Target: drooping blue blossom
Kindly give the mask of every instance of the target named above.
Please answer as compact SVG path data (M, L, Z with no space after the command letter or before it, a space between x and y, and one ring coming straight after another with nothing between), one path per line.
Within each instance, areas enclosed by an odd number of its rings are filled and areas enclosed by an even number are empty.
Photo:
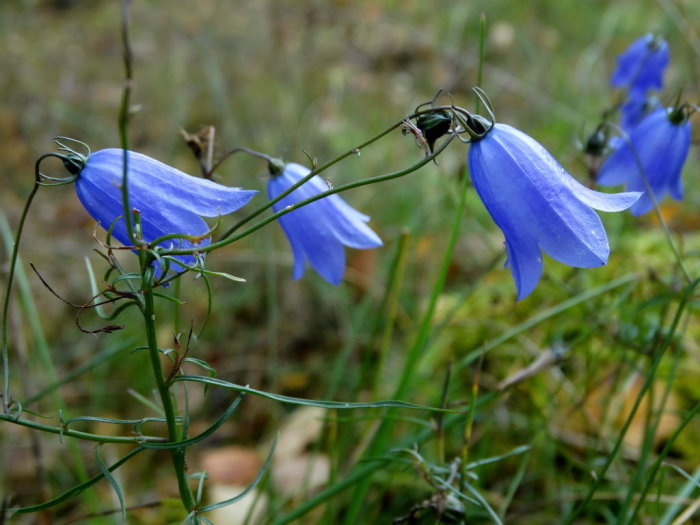
M143 239L148 242L169 234L181 234L203 238L195 244L188 239L174 239L166 241L163 246L180 249L192 249L208 245L212 241L206 235L210 228L201 217L215 217L231 213L246 204L258 191L224 186L208 180L191 176L145 155L128 151L128 170L129 206L139 212ZM78 198L91 216L105 229L112 227L112 236L122 243L128 246L133 244L129 238L125 222L122 197L123 159L124 149L104 149L89 155L77 178L76 187ZM194 255L177 255L177 259L190 266L196 263ZM185 269L175 263L174 268L179 271Z
M341 282L345 267L345 246L358 249L374 248L382 245L382 241L367 224L369 217L352 208L338 194L333 194L301 207L279 217L278 220L290 243L294 257L293 279L298 279L303 275L307 261L320 276L330 283L337 285ZM271 200L280 195L309 174L310 169L295 163L286 163L280 173L271 175L267 188L268 195ZM273 208L276 212L328 190L328 185L321 177L315 176L275 204Z
M518 300L525 298L533 291L540 279L543 267L542 250L558 261L571 266L585 268L605 265L610 252L605 229L594 209L605 211L619 211L629 208L639 197L639 193L606 194L588 189L571 177L543 146L524 133L510 126L496 123L485 136L471 145L468 156L468 164L473 184L491 216L504 234L509 265L515 282Z
M681 172L689 151L691 139L691 126L687 112L683 107L676 109L660 108L648 115L628 133L627 139L622 138L618 141L619 145L606 160L601 167L597 182L603 186L625 184L628 190L645 192L631 209L631 213L638 216L646 213L653 208L653 202L646 190L645 176L657 202L668 193L674 200L681 200L683 196Z
M666 40L649 33L634 41L617 59L617 66L611 77L610 83L614 87L627 89L631 98L644 98L649 90L660 90L663 86L663 75L670 58L669 48Z

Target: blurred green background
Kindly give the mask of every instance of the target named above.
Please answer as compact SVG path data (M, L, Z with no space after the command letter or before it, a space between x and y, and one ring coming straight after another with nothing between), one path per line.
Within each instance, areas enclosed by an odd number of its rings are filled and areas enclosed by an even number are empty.
M195 175L199 170L179 131L216 127L216 155L243 146L308 165L307 154L323 163L398 121L443 88L463 107L474 108L480 14L485 14L487 31L483 84L499 121L514 125L543 143L574 176L585 182L587 170L579 145L620 95L607 87L615 56L646 31L664 35L672 52L662 101L700 101L700 3L693 0L623 1L525 1L319 0L315 1L137 0L131 4L130 29L134 61L130 147ZM612 251L608 267L578 271L546 258L543 280L530 298L516 304L511 272L504 268L503 237L472 191L459 239L408 401L437 406L449 363L457 363L447 401L464 405L478 379L480 395L495 394L475 415L469 460L497 457L525 444L532 447L526 458L507 458L476 471L480 493L510 523L557 523L578 502L614 441L645 376L651 353L668 328L683 280L656 220L604 213ZM217 377L281 394L348 401L384 400L393 394L408 347L413 344L444 254L468 147L455 143L433 164L406 177L344 194L346 201L369 216L386 246L370 252L349 251L345 284L333 288L308 269L301 281L291 281L291 251L276 224L208 258L208 267L247 278L246 285L214 280L213 312L206 331L191 352L217 368ZM120 2L113 0L0 1L0 166L2 211L14 229L32 184L34 160L54 148L52 138L60 134L88 142L93 150L119 146L117 120L124 79L120 33ZM94 336L78 332L75 310L51 295L26 265L27 284L11 307L12 381L14 396L26 399L100 355L104 361L29 407L40 414L88 415L127 418L151 414L138 396L150 397L152 386L144 354L128 352L141 341L139 318L126 314L122 331ZM642 443L656 404L647 402L625 439L623 456L580 523L616 523L641 451L654 454L700 396L697 305L692 301L670 354L659 370L657 397L667 400L657 435ZM30 213L21 254L61 296L79 305L91 299L85 257L101 272L93 221L81 207L71 187L42 189ZM94 444L79 444L67 461L65 443L4 423L1 428L3 492L17 505L30 505L67 489L79 479L78 456L94 474ZM437 493L412 466L393 462L372 480L359 523L389 523ZM197 466L206 450L235 444L252 449L265 444L290 414L291 408L249 397L227 425L189 455ZM331 484L352 470L372 423L382 412L371 410L329 415L314 448L331 458ZM410 137L397 132L324 173L336 185L410 166L423 156ZM686 201L662 204L689 273L698 276L698 147L694 147L685 168ZM129 505L174 498L176 491L166 454L140 457L121 471ZM203 284L186 277L181 292L186 302L177 316L163 304L160 329L161 345L172 345L173 334L202 326L207 309ZM106 482L84 499L38 517L45 523L119 523L118 517L83 517L116 506ZM690 506L698 491L680 495L684 477L669 469L638 523L660 523L670 505ZM235 155L218 171L221 183L261 190L253 205L263 203L267 167L257 159ZM700 426L693 420L673 444L672 459L690 475L698 468ZM498 383L552 348L564 348L563 360L515 386L500 392ZM346 490L297 523L341 523L356 497ZM452 429L444 439L444 454L431 438L419 449L429 462L448 461L463 449L460 429ZM231 399L227 392L211 391L206 399L193 399L193 413L199 425L214 419ZM291 497L271 490L265 523L274 521L318 489ZM166 523L168 505L130 512L129 523ZM412 437L421 425L410 419L394 426L394 447ZM394 263L403 237L406 268L397 283ZM478 504L468 510L475 523L491 523ZM102 321L86 312L80 324L97 329ZM425 508L417 523L436 523L436 512ZM433 426L427 413L400 413ZM38 356L43 344L53 362L50 366ZM387 307L390 293L396 294L396 314ZM586 298L557 313L569 298ZM464 358L489 350L483 361Z

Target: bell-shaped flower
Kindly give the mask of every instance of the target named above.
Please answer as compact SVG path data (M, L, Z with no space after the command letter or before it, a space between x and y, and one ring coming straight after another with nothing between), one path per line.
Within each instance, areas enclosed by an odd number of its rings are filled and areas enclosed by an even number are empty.
M163 242L162 246L175 249L195 249L208 245L211 241L207 234L210 228L201 217L216 217L230 213L243 207L258 191L224 186L208 180L191 176L145 155L128 151L128 172L129 204L133 210L138 210L142 237L147 243L172 233L202 238L194 241L187 239L173 239ZM91 154L84 161L76 182L76 190L79 199L90 215L105 229L112 228L112 236L122 243L128 246L133 244L128 235L124 217L122 190L124 149L104 149ZM194 255L177 255L176 259L191 267L196 261ZM172 267L179 271L185 269L176 264Z
M631 209L632 214L639 216L653 209L653 201L646 190L650 188L658 202L668 193L675 200L681 200L683 196L681 172L689 151L691 139L691 127L687 111L683 107L676 109L660 108L648 115L623 138L618 141L619 146L612 152L601 167L597 181L601 186L625 184L628 190L645 192Z
M628 90L632 98L643 98L649 90L660 90L663 86L663 75L670 58L669 48L666 41L649 33L635 40L617 59L617 66L611 77L610 82L613 87L624 88Z
M290 243L294 257L293 279L298 279L303 275L307 261L320 276L330 283L337 285L341 282L345 267L345 246L358 249L374 248L382 245L382 241L366 223L370 218L352 208L338 194L332 194L280 216L278 220ZM267 187L268 197L273 200L309 174L310 169L295 163L286 163L280 172L272 174ZM313 176L310 180L273 205L273 209L277 212L328 190L328 184L319 176ZM274 167L271 163L271 172Z
M569 175L541 144L519 130L505 124L494 124L485 136L470 145L468 164L473 184L491 216L504 234L509 265L515 282L518 300L525 298L533 291L540 279L543 267L542 250L558 261L574 267L589 268L606 264L609 254L607 236L601 220L594 209L605 211L621 211L631 206L639 197L638 193L605 194L588 189Z

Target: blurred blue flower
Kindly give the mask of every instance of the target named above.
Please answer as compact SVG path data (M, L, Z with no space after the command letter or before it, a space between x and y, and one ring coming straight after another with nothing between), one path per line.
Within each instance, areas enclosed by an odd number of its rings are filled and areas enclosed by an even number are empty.
M243 207L258 191L223 186L206 179L193 177L145 155L128 151L129 187L129 205L139 211L143 238L147 243L168 234L183 234L191 236L205 236L210 228L201 217L215 217L230 213ZM80 172L76 182L76 190L79 199L88 212L103 228L108 229L114 224L112 235L124 245L132 245L126 229L122 199L123 149L105 149L90 154ZM209 237L204 237L195 244L187 239L172 239L161 244L169 248L190 249L206 246L211 242ZM190 266L197 262L193 255L177 255L177 259ZM176 264L174 269L180 271L185 269Z
M656 96L645 96L647 97L629 98L620 106L620 125L623 130L628 133L635 127L649 114L661 107L659 100Z
M648 90L660 90L663 86L663 77L664 71L669 61L670 54L667 42L661 38L649 33L634 41L617 59L617 66L612 75L610 82L613 87L624 88L628 90L632 99L644 98Z
M382 241L371 228L365 224L370 218L348 205L339 195L333 194L313 202L279 217L278 220L290 243L294 256L293 278L298 279L303 275L307 259L315 271L328 282L337 285L341 282L345 267L345 257L344 246L360 249L374 248L382 245ZM269 198L274 199L306 176L311 170L299 164L289 163L284 165L282 171L271 176L267 188ZM321 177L315 176L272 206L276 212L328 190L328 185Z
M628 139L618 139L619 145L606 160L601 167L597 182L601 185L612 185L625 184L628 190L645 192L631 209L632 214L639 216L653 209L653 202L646 190L645 175L657 201L661 200L668 192L675 200L681 200L683 196L681 172L689 151L691 139L691 126L687 112L683 107L676 109L660 108L648 115L628 133Z
M485 136L471 145L468 156L468 164L473 184L491 216L504 234L508 258L506 265L510 266L516 286L518 300L525 298L533 291L540 279L543 267L542 250L558 261L574 267L594 267L606 264L609 253L607 235L600 219L593 209L605 211L621 211L631 206L639 197L638 193L605 194L588 189L569 175L541 144L519 130L505 124L495 124Z

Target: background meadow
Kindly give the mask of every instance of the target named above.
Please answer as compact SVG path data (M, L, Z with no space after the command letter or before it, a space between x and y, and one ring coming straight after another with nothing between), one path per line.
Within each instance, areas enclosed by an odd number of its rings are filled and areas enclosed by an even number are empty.
M580 271L546 258L543 279L533 294L517 304L510 271L506 269L502 235L471 188L453 257L444 259L466 165L467 146L455 143L433 163L403 178L353 190L342 197L366 215L386 246L372 251L349 251L344 284L332 287L309 270L300 281L291 281L292 253L276 224L207 258L208 267L246 278L246 284L214 279L213 308L205 331L189 351L216 369L216 377L272 393L311 399L368 402L393 398L400 383L404 402L460 409L462 416L396 409L310 410L251 395L215 434L187 452L191 471L209 470L204 497L213 502L253 478L281 428L276 458L254 497L259 511L248 513L248 523L441 523L664 523L692 523L700 504L700 425L691 411L700 403L700 329L696 291L683 298L687 283L654 215L603 214L612 252L608 266ZM195 175L199 169L180 132L215 126L217 155L239 145L308 165L307 154L323 163L395 123L443 88L462 106L473 109L479 50L479 19L483 12L487 27L483 83L499 121L513 125L540 141L580 181L587 182L587 167L579 146L619 95L607 86L617 55L644 32L663 34L672 51L662 101L672 105L680 91L688 102L700 102L700 3L690 0L591 2L490 0L478 1L183 1L133 0L130 17L134 70L130 147ZM145 354L130 351L142 343L141 323L126 312L123 331L87 336L76 327L76 310L50 294L28 265L29 261L60 296L79 305L92 297L85 258L99 271L95 226L70 187L41 189L27 223L10 317L12 389L26 408L57 423L57 414L134 419L154 415L151 372L144 366ZM123 85L119 2L112 0L0 1L0 222L3 294L12 234L33 181L32 165L60 134L86 141L94 151L119 145L117 120ZM64 440L4 422L0 428L0 498L17 507L48 500L96 472L94 443ZM167 454L146 452L114 473L126 496L129 524L159 524L183 519ZM690 277L700 275L698 148L692 147L684 173L686 200L663 202L663 212ZM323 173L335 185L408 167L423 156L411 137L397 132ZM103 481L79 497L39 514L8 519L10 523L122 523L111 486ZM172 347L174 334L200 329L208 315L204 284L186 275L181 286L182 308L160 304L159 341ZM267 168L257 159L234 155L218 172L222 184L262 190L256 203L263 201ZM192 387L189 401L193 431L207 427L231 401L230 391ZM446 489L455 457L469 463L469 477L456 493ZM113 424L80 422L75 428L105 434L126 432ZM109 463L130 449L106 444L100 452ZM103 321L88 312L78 322L97 329ZM527 377L517 375L544 358L550 360ZM245 522L245 517L210 518L217 524ZM596 472L611 463L593 492ZM445 287L435 287L443 270Z

